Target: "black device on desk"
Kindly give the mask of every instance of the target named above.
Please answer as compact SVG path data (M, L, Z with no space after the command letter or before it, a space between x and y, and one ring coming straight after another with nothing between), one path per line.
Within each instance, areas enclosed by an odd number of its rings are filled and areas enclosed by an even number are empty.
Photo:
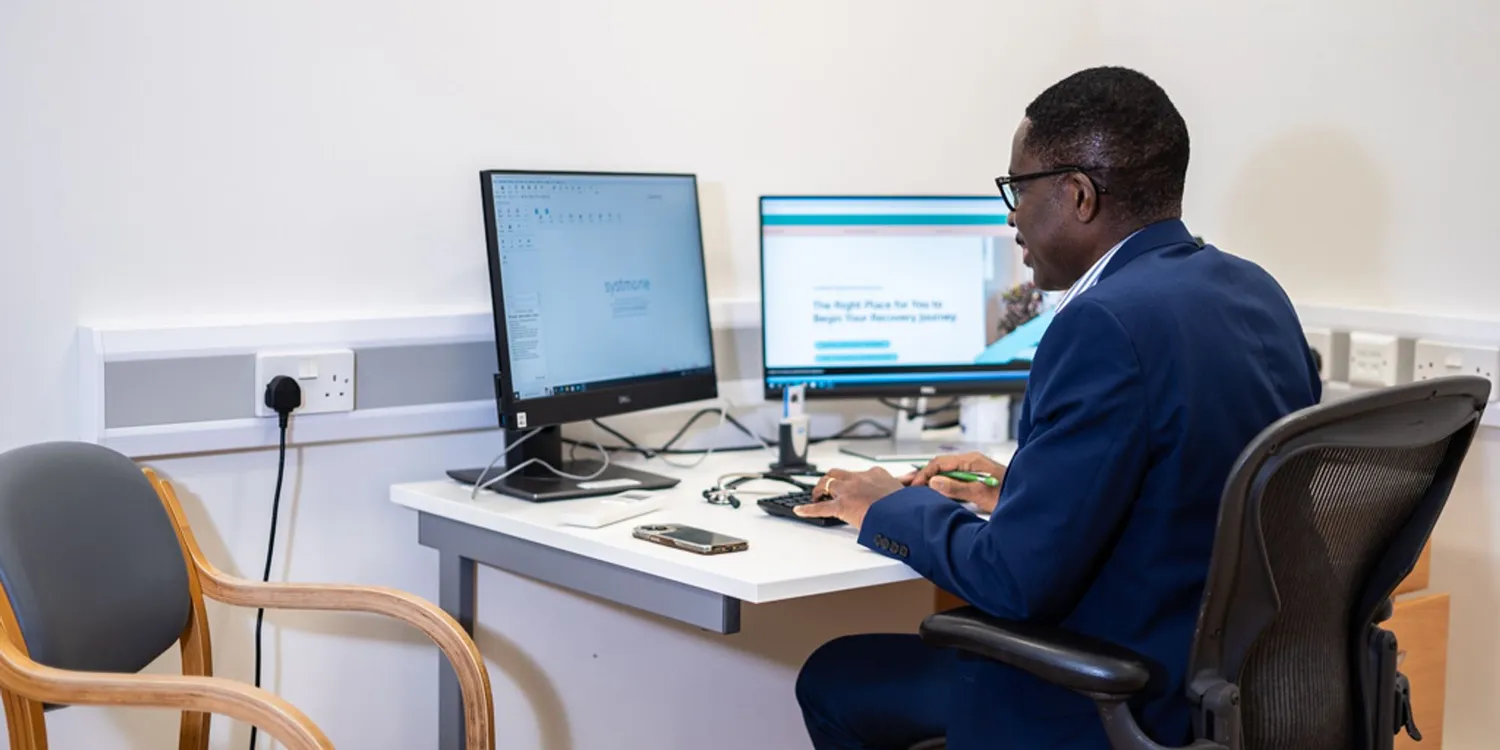
M819 526L836 526L846 524L842 520L831 517L804 517L795 514L795 507L820 501L813 500L811 491L799 491L778 496L762 498L757 501L758 506L769 514Z
M495 381L507 466L525 468L490 485L504 470L463 469L447 472L455 479L528 500L542 501L610 494L629 489L663 489L677 485L678 479L589 459L563 460L561 424L718 397L696 179L692 174L583 173L488 170L480 173L499 370Z

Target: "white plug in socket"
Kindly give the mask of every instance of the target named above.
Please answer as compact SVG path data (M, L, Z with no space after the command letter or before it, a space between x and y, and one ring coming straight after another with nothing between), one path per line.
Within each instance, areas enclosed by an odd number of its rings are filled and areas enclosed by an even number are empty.
M1500 371L1500 348L1484 346L1464 345L1426 340L1418 340L1415 346L1415 357L1414 378L1419 381L1440 377L1464 374L1481 376L1489 380L1493 386L1496 382L1496 376ZM1500 400L1500 394L1491 389L1491 400Z
M1394 386L1398 383L1400 356L1399 338L1389 335L1365 333L1350 333L1348 367L1348 383L1359 386L1378 387Z
M264 392L267 382L279 375L291 377L298 381L302 394L302 404L295 414L308 414L353 411L355 404L354 352L348 348L326 350L258 353L256 359L255 414L264 417L275 416L275 412L264 405Z

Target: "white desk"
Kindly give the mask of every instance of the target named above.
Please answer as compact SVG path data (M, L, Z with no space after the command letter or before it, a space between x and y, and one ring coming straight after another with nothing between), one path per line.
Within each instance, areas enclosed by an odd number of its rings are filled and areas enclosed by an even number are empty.
M762 451L712 455L694 469L678 469L658 460L628 459L621 462L682 479L661 509L599 529L564 526L558 521L569 501L535 503L484 492L471 501L469 487L446 480L392 486L391 501L419 512L419 542L441 554L439 605L472 634L475 615L475 575L479 563L723 634L738 632L741 602L760 603L837 592L915 579L917 575L903 563L858 546L852 527L822 527L769 515L756 505L757 491L790 492L794 488L784 483L757 481L744 486L740 508L711 504L701 494L725 474L765 470L771 457ZM750 547L742 552L705 557L632 538L635 525L664 522L687 524L746 539ZM444 662L440 694L440 749L462 749L462 711L457 682ZM812 447L808 458L821 469L836 467L857 470L876 465L825 444ZM910 464L891 464L886 467L896 475L909 471ZM1013 447L991 451L998 460L1007 461Z

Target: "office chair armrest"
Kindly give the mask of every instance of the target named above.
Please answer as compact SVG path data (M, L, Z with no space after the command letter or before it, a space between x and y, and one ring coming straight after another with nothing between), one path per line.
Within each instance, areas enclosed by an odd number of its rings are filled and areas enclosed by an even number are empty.
M934 646L958 649L1025 671L1047 682L1073 690L1094 700L1113 750L1170 750L1152 741L1138 726L1127 702L1149 684L1151 672L1143 657L1123 647L1053 627L1005 620L987 615L970 606L928 616L919 628L923 641ZM1231 750L1223 744L1200 739L1183 750Z
M27 699L48 704L152 707L204 713L218 713L259 727L289 750L334 750L331 741L305 714L283 699L264 690L222 678L174 675L146 675L74 671L55 668L35 662L8 637L0 633L0 685Z
M1150 671L1143 659L1129 650L1105 642L1052 627L1005 620L986 615L971 606L928 616L919 629L923 640L935 646L953 648L978 655L1028 672L1050 683L1065 687L1092 698L1127 698L1145 688L1150 678Z

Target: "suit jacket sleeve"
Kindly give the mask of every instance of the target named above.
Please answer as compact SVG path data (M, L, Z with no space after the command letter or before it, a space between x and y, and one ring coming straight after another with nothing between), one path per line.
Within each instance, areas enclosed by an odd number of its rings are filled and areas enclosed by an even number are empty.
M1007 469L997 507L988 522L927 487L904 488L872 505L860 530L860 543L885 555L899 558L936 584L995 616L1021 620L1057 620L1065 616L1082 596L1137 496L1148 461L1148 425L1142 373L1131 339L1111 312L1085 298L1076 298L1055 319L1034 361L1028 398L1033 427Z

